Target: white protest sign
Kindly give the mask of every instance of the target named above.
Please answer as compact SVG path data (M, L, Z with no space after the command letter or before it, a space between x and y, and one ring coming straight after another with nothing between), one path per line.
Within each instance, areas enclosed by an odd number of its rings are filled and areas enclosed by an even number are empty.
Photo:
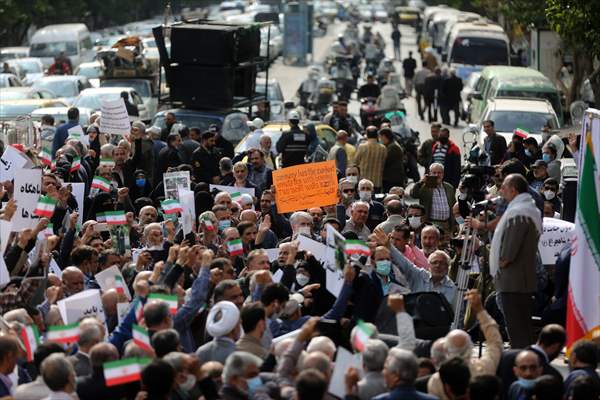
M64 299L58 301L57 304L64 323L69 324L76 323L84 317L95 316L101 323L105 323L106 320L99 289L88 289Z
M123 303L119 302L121 303L117 303L117 307L118 321L119 324L124 320L130 307L130 303Z
M16 171L22 168L26 165L28 161L27 157L20 152L12 146L8 146L5 150L0 159L0 182L10 181L14 179Z
M0 285L4 285L10 281L10 274L5 263L3 255L1 255L0 258Z
M72 188L72 193L78 205L78 219L77 223L81 226L83 223L84 205L85 187L85 183L69 183Z
M195 231L195 223L196 219L195 206L194 192L183 188L179 188L178 193L180 205L182 206L181 220L183 233L185 235Z
M12 231L20 232L21 230L34 227L38 222L39 218L33 214L39 198L41 194L41 183L42 169L20 169L15 172L14 195L17 207L15 214L12 219Z
M122 98L117 98L119 99L111 100L101 99L101 109L100 128L100 132L106 134L124 135L130 133L130 121L125 104Z
M278 248L273 248L271 249L265 249L269 258L269 262L273 262L274 261L278 258L279 250Z
M272 276L272 279L273 283L280 283L281 280L283 276L283 271L282 269L278 269Z
M4 254L4 253L9 241L11 232L11 221L1 220L0 221L0 254Z
M59 279L62 278L62 271L56 262L52 257L49 262L49 272L52 273L58 277Z
M175 199L179 200L179 189L190 190L190 171L179 171L175 172L163 173L163 180L165 196L168 199Z
M562 248L565 244L570 242L573 234L574 224L570 222L558 219L545 217L543 220L543 232L539 239L538 248L544 265L552 265L556 263L556 258Z
M119 268L115 265L114 265L100 272L95 275L96 280L103 291L106 291L110 289L117 289L122 288L129 301L132 299L131 295ZM117 284L116 279L116 275L120 277L122 285Z
M362 359L361 354L353 354L344 348L342 347L338 347L337 352L334 369L330 382L328 392L342 399L344 398L346 393L345 386L345 373L351 366L357 369L360 375L362 375Z
M336 268L335 257L335 249L302 235L298 235L297 240L299 244L298 249L302 251L309 251L322 265L326 273L326 289L335 296L338 296L343 286L344 280L342 271Z
M210 184L209 187L210 192L211 192L215 189L219 191L223 191L231 194L236 193L245 194L249 194L254 197L255 195L255 189L253 188L238 187L230 186L218 185Z

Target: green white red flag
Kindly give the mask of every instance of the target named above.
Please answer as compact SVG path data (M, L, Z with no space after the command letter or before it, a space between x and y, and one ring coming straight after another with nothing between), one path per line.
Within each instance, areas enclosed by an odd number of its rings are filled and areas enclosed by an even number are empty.
M115 278L115 290L120 294L126 294L125 289L125 283L123 280L122 276L118 275L115 275L114 280Z
M113 159L109 158L101 158L100 161L99 165L102 166L108 166L113 167L115 166L115 162Z
M48 196L40 196L38 202L34 211L34 215L40 217L44 217L51 218L54 212L57 202L58 201Z
M214 231L215 229L215 227L211 220L207 217L203 217L202 220L202 222L207 230L210 231Z
M230 194L232 201L237 202L239 202L241 199L241 193L239 192L235 192Z
M26 349L27 357L28 362L34 361L33 360L34 353L38 346L41 342L39 332L35 325L26 325L21 331L21 339Z
M127 223L127 220L126 215L124 211L120 210L121 211L108 211L104 213L105 220L107 224L112 225L122 225Z
M79 338L80 331L78 322L73 324L58 326L49 326L47 330L46 337L48 341L51 341L68 344L77 342Z
M567 353L577 340L584 339L592 340L600 337L600 314L598 301L600 297L600 223L600 176L599 172L600 162L600 111L588 109L585 113L582 125L583 130L580 150L578 191L575 224L571 246L571 259L570 263L566 326L567 330Z
M344 246L345 248L345 253L348 255L361 255L370 256L371 252L368 246L364 241L358 240L345 240Z
M354 348L360 352L364 351L366 345L369 339L373 336L374 332L372 329L361 320L359 320L356 326L356 332L353 338L353 344Z
M70 171L71 173L77 171L81 168L81 161L80 157L75 157L72 162L70 169Z
M134 343L143 349L149 351L153 350L150 339L149 334L147 329L136 324L132 324L132 334Z
M141 380L141 372L144 367L151 362L149 358L128 358L115 361L109 362L103 364L104 374L106 386L114 386Z
M148 296L148 300L158 300L166 302L169 306L171 313L172 314L176 314L178 306L178 300L176 295L169 295L156 293L152 293Z
M240 255L244 253L243 246L241 239L236 239L227 242L227 248L230 255L231 256L235 256Z
M530 134L528 131L522 128L517 128L512 132L516 135L524 139L528 138Z
M47 166L51 166L52 164L52 155L49 149L45 148L42 148L38 155L42 163Z
M164 212L164 214L170 214L181 213L183 210L178 200L172 199L168 199L161 202L161 206Z
M96 188L105 192L110 192L110 186L111 188L110 181L102 177L98 176L94 176L91 187Z
M136 320L139 324L143 319L144 317L143 310L144 306L141 300L138 299L137 303L135 307L135 314Z

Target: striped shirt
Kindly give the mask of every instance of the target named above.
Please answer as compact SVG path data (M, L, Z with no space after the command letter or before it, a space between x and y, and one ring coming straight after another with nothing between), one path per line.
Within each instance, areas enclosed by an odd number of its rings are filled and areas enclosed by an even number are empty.
M447 152L449 148L449 145L443 145L439 144L436 148L435 151L432 156L432 162L437 163L444 165L446 157Z
M433 189L432 196L432 203L430 219L438 221L445 221L449 219L450 215L450 209L445 191L443 185L441 185Z

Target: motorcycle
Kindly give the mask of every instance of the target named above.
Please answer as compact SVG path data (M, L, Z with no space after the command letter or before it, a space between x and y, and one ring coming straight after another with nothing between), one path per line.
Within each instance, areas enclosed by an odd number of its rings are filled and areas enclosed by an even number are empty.
M354 79L350 65L350 59L345 56L337 56L333 65L330 70L330 74L336 85L336 93L341 100L349 100L352 92L354 89L353 83Z
M376 104L377 98L371 97L360 98L361 107L360 105L360 114L361 125L364 127L372 125L377 126L379 125L377 116L378 108Z
M318 81L316 89L310 97L308 107L311 112L310 115L310 119L315 120L319 120L328 113L330 104L335 100L335 93L336 89L335 82L327 78L323 77Z

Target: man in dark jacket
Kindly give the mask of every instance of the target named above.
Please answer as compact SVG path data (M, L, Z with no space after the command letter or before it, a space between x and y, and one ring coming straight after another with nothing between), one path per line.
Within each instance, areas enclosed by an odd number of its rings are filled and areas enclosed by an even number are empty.
M179 154L183 164L190 164L192 159L192 155L195 150L200 147L200 143L191 137L192 130L198 131L198 128L187 129L187 127L183 127L179 132L182 142L179 148Z
M450 125L450 117L449 112L453 110L455 117L454 127L457 126L460 115L459 106L461 98L460 96L463 86L461 78L457 77L454 69L450 69L449 74L442 82L442 91L444 99L444 104L439 106L442 118L444 124Z
M282 133L282 134L276 145L277 150L282 156L282 167L287 167L306 163L305 159L308 153L309 140L306 134L299 126L299 115L295 110L289 113L289 121L290 129Z
M65 144L68 137L68 130L75 126L79 124L79 111L77 107L72 107L68 109L67 114L68 121L65 123L57 127L56 132L53 139L52 148L52 156L55 157L58 150Z
M442 83L441 70L440 68L436 68L434 74L428 76L425 80L424 95L425 103L427 108L428 114L428 120L431 124L432 121L437 121L438 101L438 96L440 92Z
M195 150L192 156L192 165L196 182L212 183L216 184L220 181L219 156L215 149L215 133L210 131L202 133L201 140L201 146Z
M181 138L179 134L170 134L167 139L167 146L160 151L158 161L158 166L159 176L161 176L171 167L177 167L182 164L182 161L179 154L179 148L181 144Z
M379 131L380 139L382 143L386 148L387 152L383 172L383 192L388 193L389 189L394 186L399 186L404 187L406 183L406 178L404 164L404 152L401 146L395 141L393 132L389 129L386 128Z
M449 130L446 128L442 128L440 132L438 140L433 146L432 151L432 162L436 162L442 164L444 167L444 181L450 183L456 188L457 188L460 181L461 173L461 156L459 147L454 142L449 139Z
M485 120L483 123L483 128L487 136L484 140L484 150L487 154L490 161L490 165L497 165L501 163L507 149L506 139L502 136L496 133L494 125L494 121L490 120Z

